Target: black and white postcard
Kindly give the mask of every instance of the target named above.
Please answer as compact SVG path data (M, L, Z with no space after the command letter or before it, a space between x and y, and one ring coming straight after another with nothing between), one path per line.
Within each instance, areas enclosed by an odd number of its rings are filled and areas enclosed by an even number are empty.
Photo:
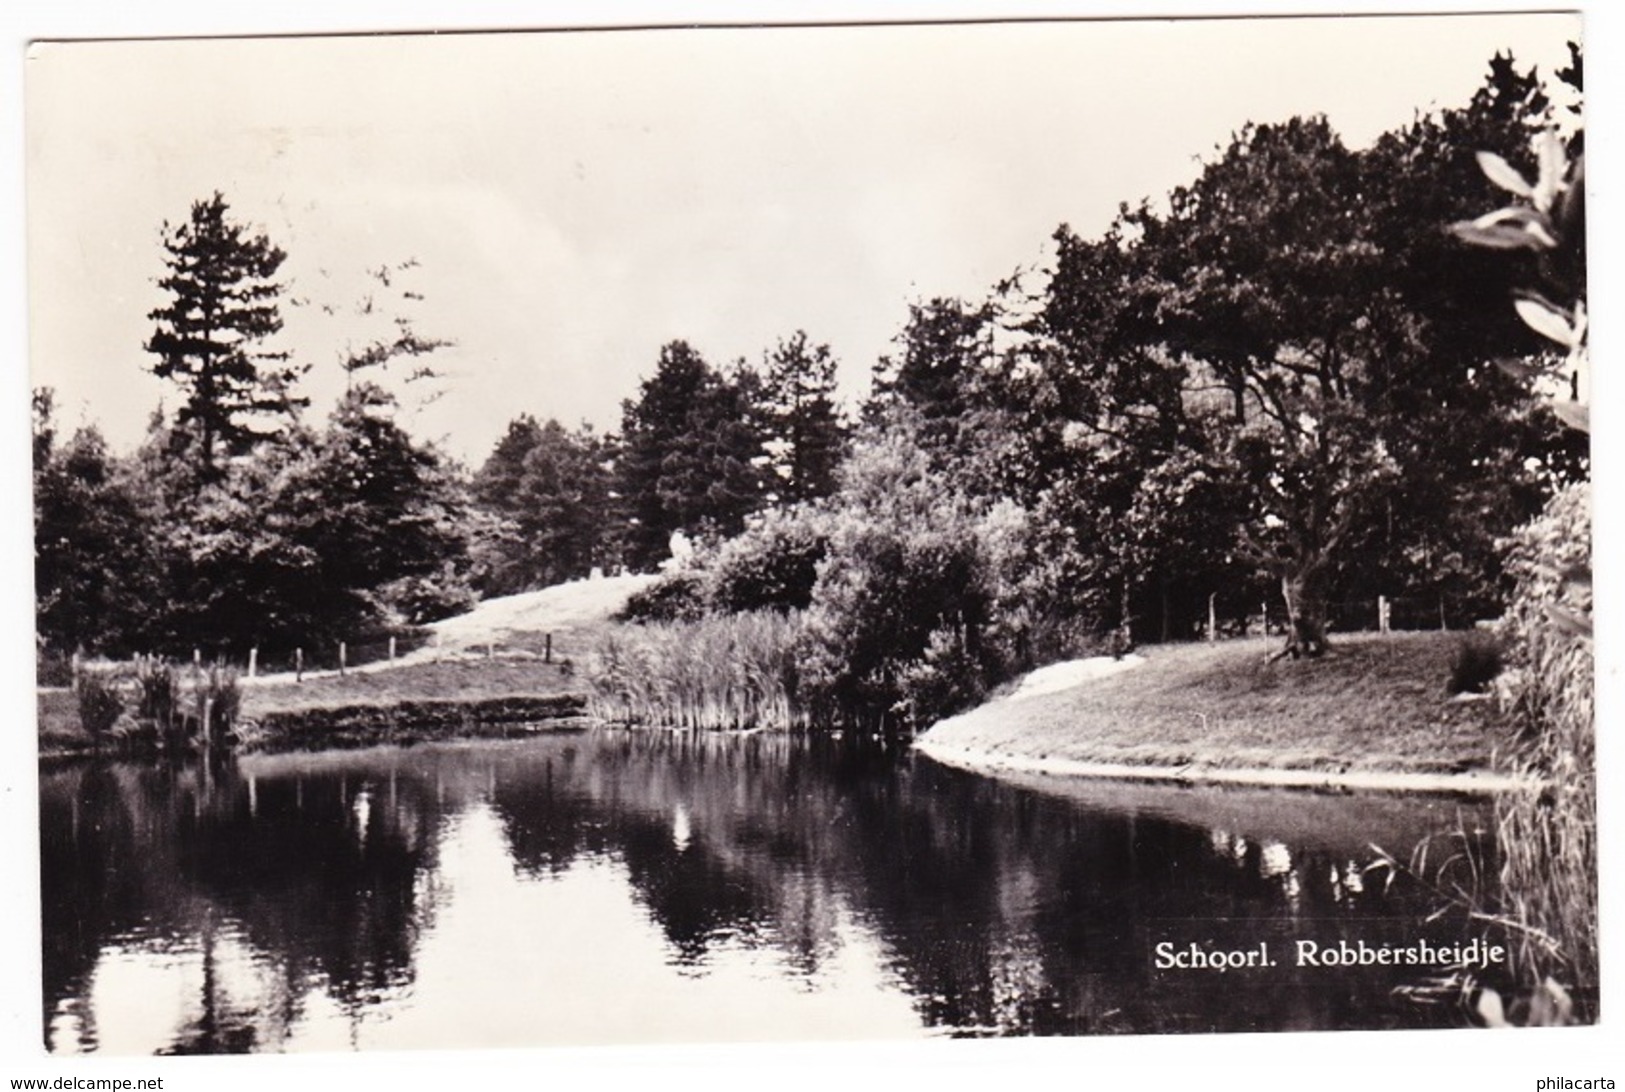
M26 989L41 1057L433 1050L1421 1030L1465 1056L1497 1029L1596 1025L1601 1009L1594 728L1585 45L1577 12L668 26L33 41L24 68L38 834L38 965Z

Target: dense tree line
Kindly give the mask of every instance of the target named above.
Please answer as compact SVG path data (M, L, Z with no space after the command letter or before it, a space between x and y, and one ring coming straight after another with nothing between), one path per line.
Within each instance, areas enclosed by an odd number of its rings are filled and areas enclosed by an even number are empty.
M93 428L57 437L47 391L36 402L35 467L40 636L50 648L118 651L306 643L426 620L484 595L512 594L603 571L667 569L678 538L696 552L643 606L654 615L776 607L806 611L808 684L834 716L920 716L964 702L1012 671L1063 653L1196 636L1213 616L1226 629L1254 624L1261 603L1289 622L1286 653L1318 655L1334 628L1372 623L1379 594L1452 626L1498 613L1507 591L1497 544L1585 467L1584 436L1550 427L1551 406L1502 361L1548 352L1505 301L1539 273L1529 255L1469 247L1444 229L1494 205L1476 150L1532 171L1530 138L1550 112L1539 80L1498 56L1474 99L1349 149L1322 117L1247 126L1214 152L1190 184L1122 211L1097 238L1058 227L1048 268L1021 271L978 300L936 298L914 303L852 421L838 401L832 351L798 330L749 361L717 366L682 339L663 346L609 434L521 414L472 474L405 430L386 382L392 363L409 358L419 377L442 341L417 335L409 322L343 359L350 391L322 424L308 422L289 355L277 349L280 249L232 220L219 194L163 234L166 305L153 312L152 371L175 382L182 400L131 456L114 456Z
M174 414L154 413L145 442L127 457L113 454L94 425L59 438L50 391L36 392L34 420L37 628L44 651L185 654L194 649L239 658L256 646L272 656L302 647L316 652L341 641L418 623L471 604L467 490L450 460L396 423L397 400L378 380L392 359L431 352L444 342L418 337L402 316L391 340L349 354L342 363L351 383L324 423L308 423L294 387L303 370L269 342L280 329L282 251L232 218L219 193L193 204L189 221L163 231L165 305L152 312L152 373L175 382L182 399Z
M1508 360L1541 360L1550 349L1507 304L1539 272L1528 255L1468 247L1447 228L1494 205L1496 188L1478 167L1478 153L1493 153L1533 175L1532 137L1550 122L1549 102L1537 76L1498 56L1476 96L1351 150L1319 116L1245 127L1167 198L1127 207L1093 240L1060 226L1051 268L1014 275L980 300L935 299L912 306L895 354L880 362L859 430L831 497L798 510L799 537L753 529L645 599L651 614L732 609L724 591L738 572L788 570L787 544L818 543L813 580L779 605L806 609L802 698L838 720L920 723L964 705L1015 671L1064 655L1198 635L1213 616L1223 628L1257 627L1260 604L1287 625L1282 655L1318 656L1333 629L1375 625L1378 596L1397 602L1409 624L1464 626L1500 613L1510 588L1500 544L1565 483L1585 474L1585 436L1553 427L1553 407Z

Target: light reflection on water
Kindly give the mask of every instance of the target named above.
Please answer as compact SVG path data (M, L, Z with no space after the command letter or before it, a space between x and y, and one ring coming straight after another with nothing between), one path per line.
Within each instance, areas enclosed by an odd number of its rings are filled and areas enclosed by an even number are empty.
M1115 787L1069 788L1070 798L990 781L890 752L785 739L607 734L506 743L251 758L213 768L110 764L61 767L42 775L47 1045L54 1051L131 1053L484 1047L571 1043L1388 1026L1456 1021L1395 1004L1389 979L1353 972L1328 984L1290 975L1219 982L1151 971L1147 954L1158 939L1235 947L1303 935L1378 939L1416 935L1424 905L1361 884L1359 859L1372 839L1401 845L1464 820L1453 807L1434 802Z

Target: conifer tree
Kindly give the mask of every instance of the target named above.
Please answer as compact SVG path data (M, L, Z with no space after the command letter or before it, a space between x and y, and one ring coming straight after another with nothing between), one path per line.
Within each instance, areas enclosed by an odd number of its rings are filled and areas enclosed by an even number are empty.
M772 469L777 479L772 485L781 502L792 504L831 494L835 487L835 473L845 441L845 428L835 400L835 362L828 345L811 345L805 332L800 330L788 340L782 340L768 357L765 379L765 419Z
M158 357L151 369L156 376L174 381L184 392L174 437L204 482L218 478L220 457L243 453L263 434L251 422L306 403L291 396L289 388L303 369L287 366L287 353L265 350L261 344L282 328L277 302L283 286L275 279L286 255L266 237L228 219L228 205L218 191L210 199L194 202L187 222L163 226L166 274L157 283L169 296L168 302L147 315L157 324L144 349Z

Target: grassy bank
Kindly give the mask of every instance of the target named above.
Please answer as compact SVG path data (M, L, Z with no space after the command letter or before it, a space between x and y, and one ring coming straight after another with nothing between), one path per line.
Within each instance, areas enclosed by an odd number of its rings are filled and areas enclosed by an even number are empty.
M1488 701L1448 701L1446 682L1462 635L1443 633L1343 636L1321 660L1264 662L1276 641L1250 640L1207 645L1170 645L1144 650L1145 664L1056 693L1001 698L934 726L923 738L933 744L1003 758L1217 769L1258 768L1343 772L1456 773L1491 769L1493 754L1510 743L1509 729Z
M487 600L468 613L431 626L433 643L390 664L371 664L342 675L330 670L308 673L301 681L286 673L241 680L241 718L246 721L323 711L346 710L358 716L399 706L479 705L513 700L585 693L586 684L577 667L605 632L618 628L609 619L630 593L646 585L652 578L636 576L572 582L535 592ZM74 693L60 689L41 689L37 699L39 749L45 755L93 750L97 742L83 729Z
M326 710L369 708L383 709L425 703L474 705L517 698L541 698L584 693L585 688L572 666L560 663L546 664L536 658L494 658L490 660L474 658L416 662L396 667L308 677L296 683L289 675L249 681L242 686L241 719L246 721ZM37 701L40 750L44 755L93 749L96 741L82 728L75 696L70 690L39 690Z
M1321 661L1264 663L1275 642L1246 641L1148 648L1139 667L1053 693L1000 699L937 725L924 737L929 742L993 757L1187 768L1452 773L1488 770L1494 753L1508 744L1507 727L1488 702L1449 702L1445 683L1462 634L1418 633L1343 637ZM600 621L572 634L573 665L526 656L458 657L293 681L290 677L257 680L242 687L242 717L247 720L319 710L418 703L464 703L590 693L596 714L625 716L628 697L642 692L619 675L592 681L594 654L582 655L588 639L632 653L664 632ZM40 747L46 752L81 749L90 742L80 726L74 696L67 691L40 691ZM769 720L758 707L779 699L742 683L718 692L745 696L722 707L724 723ZM711 669L730 679L742 668L716 643L690 642ZM679 691L709 701L711 693L684 676Z

